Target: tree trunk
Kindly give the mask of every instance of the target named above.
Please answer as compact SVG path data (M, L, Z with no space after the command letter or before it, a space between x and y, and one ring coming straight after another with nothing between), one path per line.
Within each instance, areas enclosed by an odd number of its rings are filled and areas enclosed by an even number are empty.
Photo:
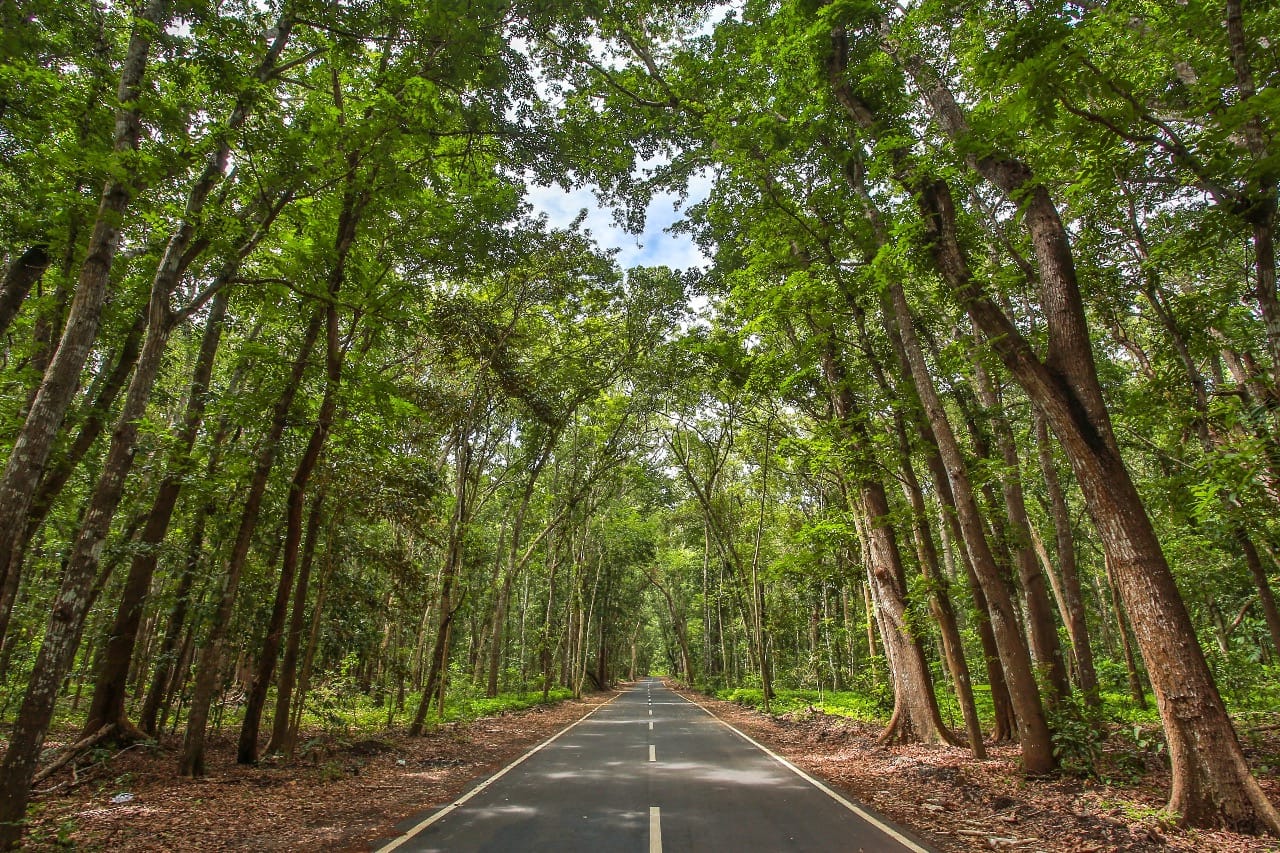
M0 334L4 333L18 313L32 286L43 276L51 261L46 244L42 243L29 247L10 264L0 285Z
M284 636L284 631L302 538L304 500L308 482L320 457L329 430L336 398L331 388L327 390L321 407L319 421L314 429L291 481L287 501L287 526L281 572L253 683L248 695L238 743L237 764L255 764L258 758L258 739L262 714Z
M224 287L218 291L211 307L191 383L183 423L166 465L166 474L158 489L143 529L139 546L135 553L96 678L84 735L107 725L116 725L116 738L123 734L145 734L148 730L138 731L125 717L125 699L128 672L132 663L138 629L156 565L160 546L164 539L181 490L186 463L200 427L208 397L207 393L226 311L227 299Z
M119 243L123 215L131 200L134 174L130 157L140 143L142 124L139 101L153 33L162 29L169 16L169 0L152 0L135 20L123 64L117 97L112 160L117 169L104 187L95 224L87 247L70 312L58 347L46 370L10 454L0 484L0 568L5 577L0 589L17 588L21 564L15 561L31 501L74 393L82 370L97 335L101 311L110 283L110 272ZM20 819L24 812L35 755L28 759L12 751L14 764L6 764L0 788L0 849L14 847L21 835ZM40 724L32 721L21 735L42 742L44 733ZM50 700L32 697L38 705Z
M895 697L895 709L890 723L880 736L880 741L947 743L955 744L955 738L942 721L923 648L909 621L905 572L894 529L891 511L883 484L872 472L871 441L859 413L844 363L829 332L814 328L822 335L822 367L832 405L836 426L852 457L856 510L863 520L860 530L869 555L868 575L877 612L883 621L882 634L891 671Z
M256 764L261 717L282 641L290 594L297 565L302 535L305 494L311 476L324 449L335 414L344 352L340 344L336 298L345 275L345 260L354 240L355 223L348 208L340 220L337 261L329 279L329 299L325 307L326 329L326 384L316 423L290 484L287 500L285 544L280 577L255 677L248 697L238 745L237 763Z
M308 519L305 543L293 597L293 604L277 686L277 694L272 730L267 749L268 753L277 751L291 757L296 743L290 735L291 704L297 668L299 649L304 626L310 576L327 488L327 483L314 498Z
M1071 642L1080 687L1087 705L1097 707L1101 703L1076 559L1074 537L1069 510L1061 485L1049 437L1047 424L1038 411L1034 416L1039 461L1048 496L1050 514L1054 525L1058 565L1062 591L1062 617Z
M1107 586L1111 593L1113 608L1117 625L1119 638L1126 666L1127 680L1131 698L1139 708L1145 710L1148 706L1144 689L1132 647L1132 630L1122 605L1118 599L1118 593L1112 568L1108 559L1104 557Z
M318 585L315 602L313 606L306 647L299 670L296 696L290 718L286 746L287 752L291 753L296 743L309 689L314 660L318 646L320 633L328 590L328 581L332 571L332 551L326 548L325 562ZM331 519L327 538L330 545L333 541L335 514Z
M1004 467L1000 478L1005 509L1008 517L1011 543L1026 605L1026 614L1033 658L1045 672L1047 685L1052 690L1048 703L1053 706L1070 695L1070 687L1044 575L1037 561L1032 547L1030 529L1022 485L1021 464L1014 435L1005 413L999 393L982 364L975 358L975 383L979 401L992 425L997 445Z
M409 734L415 737L422 734L433 695L443 681L443 671L448 659L450 627L458 605L454 598L454 586L461 568L464 528L467 516L468 492L467 486L470 473L471 444L463 426L459 427L455 441L456 464L455 479L455 505L450 527L447 552L442 573L438 603L439 617L437 632L430 668Z
M147 324L147 309L143 306L111 364L110 370L102 372L91 386L79 431L68 449L43 474L28 509L23 531L7 559L7 565L13 570L4 572L3 581L0 585L0 639L7 636L13 608L20 586L25 550L40 528L66 482L107 425L112 407L127 383L140 355ZM5 557L0 556L0 568L5 564Z
M222 586L210 630L200 653L195 685L188 711L188 725L179 765L181 775L191 777L204 775L205 728L221 668L225 642L232 616L241 572L246 562L278 446L286 426L290 407L297 392L325 316L323 309L318 309L308 324L285 385L276 403L256 460L236 537L223 572Z
M970 673L964 653L963 642L951 602L948 579L939 567L939 561L928 518L926 502L911 461L911 450L901 413L895 413L895 424L902 452L903 487L912 509L914 538L922 572L930 587L930 610L939 627L944 657L955 687L957 700L962 712L970 747L976 759L985 759L986 753L981 727L972 689Z
M925 413L934 434L955 500L964 543L990 608L991 622L1015 714L1024 768L1029 775L1050 773L1056 765L1049 731L1034 675L1029 652L1019 628L1009 592L985 537L985 531L961 452L924 360L901 285L894 281L889 287L890 304L915 386Z
M1145 508L1119 453L1094 366L1089 334L1066 231L1046 189L1023 163L994 153L967 161L1018 205L1028 229L1039 267L1040 300L1049 334L1048 360L1042 362L1011 321L975 281L959 242L954 204L948 183L922 176L909 161L909 143L882 141L893 160L897 179L917 197L935 266L1013 375L1044 414L1063 447L1104 545L1147 663L1169 744L1173 784L1168 808L1193 825L1223 825L1239 830L1280 832L1280 816L1250 772ZM946 134L961 140L970 130L952 94L932 71L913 57L904 62ZM843 31L836 30L829 69L838 101L861 127L877 135L883 130L867 103L859 98L844 77L848 51Z
M20 821L29 795L31 778L53 713L58 688L72 664L86 617L101 584L97 584L100 554L132 464L135 439L159 367L168 333L167 290L158 294L153 291L151 318L146 342L122 412L113 432L110 447L68 560L60 588L2 766L0 817L3 821ZM17 842L20 832L7 835L0 829L0 838L9 843Z
M1019 163L989 157L982 169L1004 190L1020 197L1041 270L1042 302L1051 339L1048 362L1040 363L1005 316L979 292L955 239L954 213L948 187L931 185L925 202L934 226L939 266L1011 371L1041 408L1067 454L1101 538L1148 669L1168 739L1173 782L1168 808L1193 826L1223 825L1238 831L1280 831L1280 815L1251 774L1148 515L1119 452L1094 368L1087 327L1066 233L1044 186L1034 184L1029 171Z
M271 224L292 195L286 191L262 210L261 219L223 267L211 285L216 288L190 387L186 412L144 527L139 548L132 561L117 610L116 618L98 672L87 724L96 728L110 723L117 726L117 737L135 737L143 734L126 719L124 705L128 673L133 661L138 629L155 570L159 549L165 538L182 486L187 461L203 420L209 382L222 331L227 305L226 288L239 270L242 263L266 235ZM229 149L223 148L207 166L201 181L188 199L188 216L198 210L224 168ZM177 268L160 264L170 281L165 284L171 292L181 274L181 267L195 259L192 250L186 248L191 239L190 230L183 227L173 237L165 255L180 254L183 258Z
M1280 655L1280 613L1265 570L1253 541L1242 530L1237 529L1235 534L1255 585L1257 587L1260 601L1274 651Z

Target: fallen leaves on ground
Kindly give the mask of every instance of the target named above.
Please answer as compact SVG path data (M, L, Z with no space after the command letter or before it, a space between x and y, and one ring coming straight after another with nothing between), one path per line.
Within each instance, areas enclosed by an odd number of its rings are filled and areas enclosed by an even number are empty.
M316 734L295 761L236 766L234 732L210 740L207 777L196 781L175 777L178 741L133 747L86 766L62 770L43 784L26 849L37 851L74 848L120 851L367 850L392 836L397 822L448 801L616 694L601 694L584 700L437 728L416 739L397 731L346 738ZM1165 851L1180 853L1258 853L1280 850L1276 840L1218 831L1179 830L1161 817L1168 784L1168 772L1151 772L1129 785L1111 785L1064 777L1030 781L1019 772L1016 746L992 746L988 760L975 761L967 750L937 746L878 746L878 726L805 711L777 718L687 691L686 695L805 770L834 785L942 851L1062 851L1066 853ZM1273 774L1259 776L1272 801L1280 799L1280 780ZM1265 751L1280 752L1272 742Z
M1278 841L1222 831L1184 830L1170 824L1161 810L1168 795L1168 771L1149 772L1131 784L1114 785L1063 776L1031 781L1020 772L1016 745L988 747L989 758L977 762L967 749L930 745L879 746L880 726L812 712L799 712L777 717L684 690L680 692L806 771L828 782L941 851L1061 851L1065 853L1097 853L1161 851L1184 853L1257 853L1280 850ZM1280 801L1280 779L1273 773L1258 777L1273 802ZM1275 743L1266 751L1276 754Z
M24 850L190 851L366 850L393 835L395 825L407 817L453 800L475 781L490 774L616 694L606 693L517 713L440 726L415 739L400 730L346 737L318 733L306 740L294 761L265 760L257 766L235 765L236 731L226 731L209 739L206 777L197 780L177 778L179 739L165 738L160 746L136 746L113 754L100 751L97 762L61 771L40 786Z

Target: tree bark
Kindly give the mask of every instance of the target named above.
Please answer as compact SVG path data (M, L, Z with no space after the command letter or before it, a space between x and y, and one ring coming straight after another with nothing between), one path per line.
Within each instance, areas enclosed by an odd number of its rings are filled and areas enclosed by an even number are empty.
M1040 468L1046 487L1050 513L1054 526L1058 566L1062 591L1062 617L1070 639L1080 687L1086 703L1097 708L1101 702L1076 559L1075 543L1069 510L1058 474L1057 466L1050 443L1047 424L1038 411L1033 413Z
M128 674L133 663L137 634L156 566L160 546L166 535L181 489L188 459L203 420L209 382L221 337L227 304L226 288L243 261L265 235L267 228L289 196L285 193L274 206L264 211L264 219L225 265L215 280L217 286L194 369L182 425L166 463L166 470L144 525L139 548L132 560L117 609L116 617L99 665L85 731L107 724L116 725L116 737L136 737L146 734L127 720L124 708ZM171 270L170 292L176 286L179 270ZM215 169L206 170L206 180L214 180L219 171ZM176 320L166 309L165 323L171 328ZM187 261L191 259L190 252L183 251ZM225 156L219 164L225 166Z
M339 343L337 309L332 297L336 295L340 281L331 280L330 291L331 298L326 307L327 334L326 385L316 423L290 484L287 500L286 533L281 573L253 684L248 697L238 745L237 762L243 764L256 763L258 757L257 744L262 712L280 648L302 537L304 503L307 486L323 452L332 424L337 404L337 392L341 377L343 351Z
M4 560L5 585L16 585L21 566L13 562L32 498L77 385L78 379L96 338L102 308L110 283L110 272L119 243L122 217L132 197L134 172L129 165L131 155L138 147L142 131L140 100L152 37L169 18L169 0L152 0L135 20L121 72L113 142L114 161L119 168L119 174L106 182L71 307L57 351L48 366L11 451L0 484L0 560ZM24 700L29 712L17 720L0 775L0 848L9 849L18 843L35 764L48 722L42 709L54 701L57 683L47 688L41 680ZM66 670L79 630L69 630L90 602L80 598L58 601L50 627L58 636L55 646L48 647L48 662Z
M292 608L277 685L277 697L274 713L272 730L267 749L268 753L279 752L291 757L295 744L290 735L290 716L301 636L303 632L310 577L327 490L326 482L314 498L308 518L305 542L292 599Z
M871 443L850 386L847 371L829 331L822 331L822 368L832 405L835 424L851 456L857 509L863 520L860 531L865 541L869 558L868 573L874 602L882 621L882 634L891 670L896 707L889 724L880 736L880 742L921 742L956 744L956 739L942 721L922 643L909 621L906 579L887 495L882 482L871 472Z
M205 727L208 721L209 709L220 673L226 638L233 613L240 575L247 559L262 502L281 438L287 424L288 413L297 392L325 317L323 309L319 309L314 314L305 331L286 383L274 407L268 429L258 453L236 537L223 572L221 589L211 627L200 654L195 684L188 712L188 725L179 765L181 775L191 777L202 776L204 772Z
M1251 228L1254 247L1255 295L1263 321L1271 361L1270 388L1273 397L1280 393L1280 299L1277 295L1277 282L1275 236L1278 197L1274 169L1261 167L1263 162L1274 157L1273 144L1268 141L1269 133L1263 122L1268 111L1252 111L1242 128L1245 144L1253 161L1256 177L1249 179L1256 184L1246 188L1238 206L1247 211L1245 218ZM1229 53L1241 105L1253 99L1258 94L1248 53L1249 41L1244 28L1242 0L1225 0L1225 21Z
M903 419L899 411L895 416L895 425L902 451L903 487L912 509L914 534L917 553L922 572L930 587L930 610L939 627L944 657L953 682L965 725L970 747L977 759L986 759L986 751L963 644L950 596L947 576L940 570L938 556L929 522L925 498L911 461L911 449Z
M2 766L4 782L0 813L4 820L20 820L29 795L31 778L54 708L58 688L72 664L88 612L101 584L97 584L99 559L112 518L123 493L125 479L131 467L138 426L145 410L168 336L167 307L168 290L153 295L147 339L119 419L113 431L110 447L68 560L61 585Z
M43 474L29 506L23 530L10 555L0 555L0 567L7 566L0 584L0 640L7 637L13 608L20 587L25 551L40 528L63 487L106 426L112 406L128 381L139 357L146 327L147 313L144 305L112 362L110 370L100 374L91 387L80 428L70 447Z
M1015 715L1024 768L1029 775L1050 773L1056 765L1049 731L1033 671L1029 652L1020 630L1009 592L985 537L985 530L961 452L919 346L908 306L900 284L894 282L889 285L890 305L913 379L925 413L937 442L954 498L965 546L990 609L991 623Z
M18 313L32 286L43 276L51 261L46 244L40 243L28 248L10 264L0 285L0 334L4 333Z
M1003 498L1018 574L1026 604L1026 614L1033 658L1044 672L1050 689L1049 706L1055 705L1070 695L1070 686L1044 577L1032 548L1030 528L1022 484L1021 465L1015 438L1003 408L999 393L983 366L975 359L975 384L979 401L991 424L1004 468L1000 478Z
M922 176L909 161L909 148L898 140L886 144L898 181L915 196L921 210L928 247L939 272L1020 385L1038 405L1061 442L1108 555L1152 679L1169 744L1173 783L1168 807L1192 825L1223 825L1242 831L1280 831L1280 815L1251 774L1146 511L1119 452L1098 381L1067 234L1046 189L1021 162L993 154L968 161L1019 206L1032 240L1040 272L1040 301L1047 323L1050 351L1042 362L1015 326L975 280L959 242L954 202L947 182ZM947 135L962 140L970 131L952 95L924 64L909 59L905 64ZM835 30L829 70L838 101L861 127L877 135L884 129L867 103L859 98L844 77L848 51L843 31Z
M468 487L471 447L465 428L460 426L456 437L455 506L450 525L448 545L442 573L438 603L439 619L430 668L409 734L414 737L422 735L431 701L443 678L442 673L448 658L450 627L458 605L455 599L454 589L462 559L462 542L467 515Z

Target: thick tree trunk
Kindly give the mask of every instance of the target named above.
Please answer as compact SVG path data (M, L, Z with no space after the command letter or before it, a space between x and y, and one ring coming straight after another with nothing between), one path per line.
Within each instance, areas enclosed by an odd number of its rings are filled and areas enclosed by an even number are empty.
M1002 190L1022 211L1039 265L1040 300L1049 332L1048 360L1040 360L1010 320L975 281L959 241L954 203L947 182L922 177L909 162L909 151L901 141L887 143L900 182L918 198L933 259L940 273L1012 374L1044 414L1062 444L1103 543L1148 666L1169 745L1173 779L1169 808L1193 825L1225 825L1239 830L1280 832L1280 816L1250 772L1145 508L1119 453L1097 376L1068 237L1047 190L1023 163L996 154L970 155L970 165ZM961 140L971 131L953 97L934 72L912 57L904 63L946 134ZM871 108L853 92L843 75L847 61L845 35L837 29L829 69L838 100L857 124L878 136L883 130Z
M1137 707L1144 710L1148 707L1146 695L1133 650L1132 629L1122 604L1118 599L1118 591L1109 559L1104 557L1105 571L1107 586L1111 596L1119 640L1126 668L1127 682L1131 698Z
M87 614L102 583L97 583L100 554L133 460L134 443L168 337L167 290L153 293L148 335L121 414L113 433L110 447L65 568L63 579L10 741L0 774L3 780L0 816L6 821L20 821L29 795L31 778L54 710L58 688L73 662ZM18 833L1 837L16 842Z
M990 608L991 622L1015 714L1025 771L1033 776L1051 772L1056 765L1049 731L1032 667L1030 655L1020 630L1008 589L990 550L963 457L923 357L902 288L896 282L889 285L890 303L916 389L936 440L954 497L964 543Z
M832 404L835 425L853 457L852 464L857 513L864 519L860 529L869 557L868 574L892 673L895 697L895 709L890 723L880 736L881 742L923 742L955 744L957 740L942 721L922 644L909 620L905 571L893 525L893 518L883 483L871 473L871 440L861 419L845 367L831 334L815 329L823 338L822 367Z

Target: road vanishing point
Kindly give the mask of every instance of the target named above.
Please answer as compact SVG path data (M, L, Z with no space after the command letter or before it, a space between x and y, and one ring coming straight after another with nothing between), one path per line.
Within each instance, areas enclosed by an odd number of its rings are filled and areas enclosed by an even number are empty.
M654 678L646 678L480 783L457 800L427 814L408 819L396 829L402 834L380 848L378 853L438 851L555 851L559 853L673 853L680 851L811 851L815 853L929 853L929 846L814 779Z

